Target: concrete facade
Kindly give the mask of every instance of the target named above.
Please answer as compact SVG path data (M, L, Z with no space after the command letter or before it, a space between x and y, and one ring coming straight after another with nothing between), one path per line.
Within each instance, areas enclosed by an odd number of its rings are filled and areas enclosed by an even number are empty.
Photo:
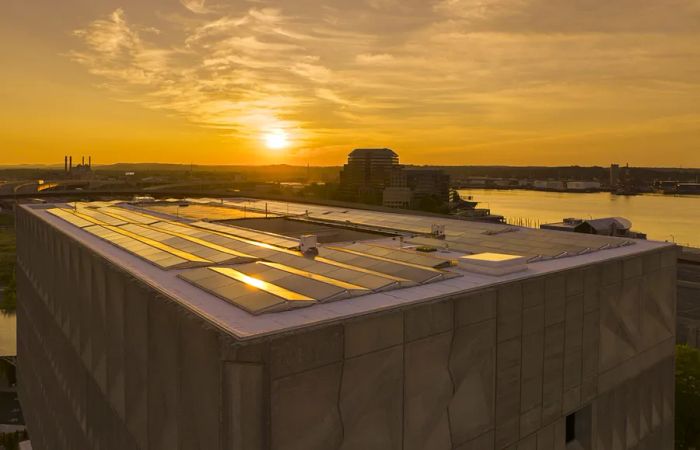
M35 450L115 449L182 450L326 450L330 449L477 450L489 449L558 450L579 448L595 450L639 449L672 450L673 438L676 249L664 248L535 277L312 327L255 339L240 340L87 247L22 209L17 212L18 254L18 362L21 398ZM583 424L575 430L580 443L567 443L566 417L574 412Z

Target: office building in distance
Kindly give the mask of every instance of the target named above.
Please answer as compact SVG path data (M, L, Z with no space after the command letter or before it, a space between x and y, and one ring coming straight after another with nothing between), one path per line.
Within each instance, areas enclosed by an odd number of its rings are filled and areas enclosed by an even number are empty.
M18 207L18 350L19 390L34 450L116 449L303 450L558 449L673 448L676 247L667 243L525 228L416 215L236 198L226 200L192 199L174 215L162 204L105 202L29 205Z
M340 172L340 193L344 199L363 203L378 204L393 208L410 208L419 209L424 208L432 203L447 204L450 199L450 176L440 169L424 167L409 167L400 165L398 156L392 149L355 149L349 154L348 161Z
M383 190L391 185L392 178L401 170L398 156L393 150L386 148L380 149L355 149L349 154L347 163L343 167L340 173L340 191L345 199L367 203L381 203Z

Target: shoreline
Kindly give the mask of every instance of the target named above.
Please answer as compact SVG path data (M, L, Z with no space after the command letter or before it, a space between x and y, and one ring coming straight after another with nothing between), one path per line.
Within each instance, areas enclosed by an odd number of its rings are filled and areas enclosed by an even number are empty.
M583 190L539 189L528 187L516 187L474 186L462 187L452 187L452 189L459 191L472 190L472 189L496 191L509 191L511 190L537 192L549 192L575 194L610 193L608 194L622 197L631 196L642 196L647 195L652 196L675 197L700 197L700 193L670 193L653 191L649 191L626 194L615 194L611 189Z

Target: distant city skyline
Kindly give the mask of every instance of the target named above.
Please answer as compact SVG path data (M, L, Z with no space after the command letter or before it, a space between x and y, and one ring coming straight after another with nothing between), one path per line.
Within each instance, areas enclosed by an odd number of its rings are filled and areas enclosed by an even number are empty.
M4 62L0 80L0 164L60 164L65 154L91 154L96 165L120 162L151 162L235 165L246 164L341 165L352 147L392 147L407 164L548 166L629 164L633 166L700 167L700 29L700 6L694 0L639 0L564 2L549 0L429 0L301 1L166 0L32 1L8 0L0 17L0 56Z

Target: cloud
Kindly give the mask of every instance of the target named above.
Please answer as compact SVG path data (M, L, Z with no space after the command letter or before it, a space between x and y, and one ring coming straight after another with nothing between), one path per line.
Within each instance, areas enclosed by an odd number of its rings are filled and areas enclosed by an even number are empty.
M696 0L669 0L674 8L663 8L651 0L576 0L570 3L551 0L369 0L362 2L300 0L293 2L258 0L248 3L230 1L208 8L203 1L182 1L188 9L199 13L180 21L136 23L120 8L75 32L78 41L71 57L85 67L118 98L179 115L196 124L217 129L222 135L243 139L255 138L265 128L293 129L310 147L334 146L355 134L406 143L436 131L436 145L452 147L486 145L488 132L511 143L530 135L583 136L585 130L638 129L636 125L693 112L700 101L700 66L699 31L690 27L700 13Z
M384 53L378 54L364 53L356 56L356 61L361 64L382 64L390 62L394 60L394 58L392 55Z
M180 0L181 4L186 8L192 12L198 14L205 14L211 11L206 7L206 0Z

